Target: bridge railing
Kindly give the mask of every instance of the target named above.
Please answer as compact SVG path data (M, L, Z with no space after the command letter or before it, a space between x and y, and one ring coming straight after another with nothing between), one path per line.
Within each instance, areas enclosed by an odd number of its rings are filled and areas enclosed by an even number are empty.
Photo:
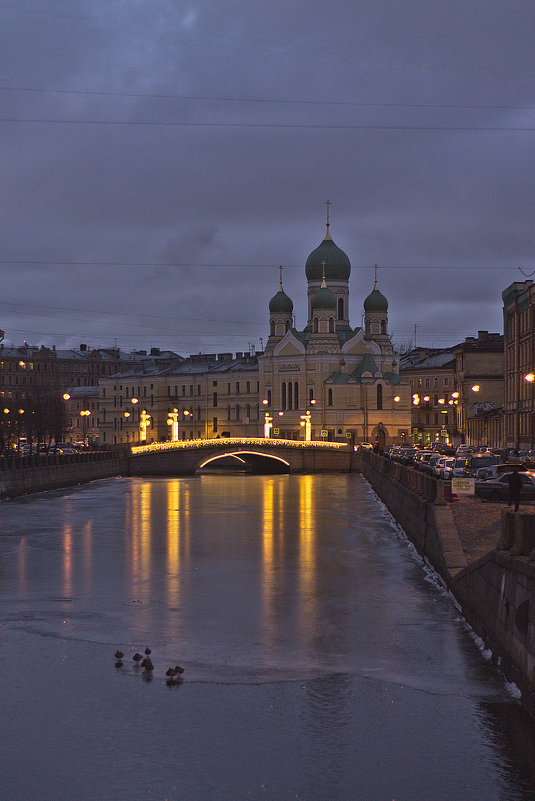
M283 439L250 438L224 438L184 440L176 442L166 441L131 447L131 452L134 456L153 452L216 448L232 446L247 446L277 448L316 449L339 450L348 448L349 443L342 443L319 441L287 440Z

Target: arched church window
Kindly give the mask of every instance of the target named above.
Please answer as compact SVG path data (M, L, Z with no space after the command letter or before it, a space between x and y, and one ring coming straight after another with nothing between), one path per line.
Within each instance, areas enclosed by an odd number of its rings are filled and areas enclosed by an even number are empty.
M281 408L282 410L286 410L287 406L286 405L287 401L286 386L286 382L283 381L281 387Z
M267 394L268 405L271 406L271 389L268 389Z
M386 334L386 322L383 318L381 321L381 334Z
M285 323L285 331L288 332L290 330L291 324L289 320L288 319Z
M313 400L314 398L314 390L311 386L311 388L309 388L309 402Z
M318 333L318 319L319 318L315 317L313 319L313 331L314 333Z
M367 319L366 318L365 325L365 331L368 335L370 332L370 321Z
M293 400L292 383L290 380L287 385L287 399L288 409L292 410L293 406L292 404Z
M338 320L343 320L344 318L344 302L343 298L339 298L338 301L337 307L338 311Z
M270 336L274 336L275 334L275 324L274 320L271 320L270 323Z
M377 408L378 410L382 410L383 406L383 388L381 384L380 383L377 387Z
M294 384L294 409L298 409L299 407L299 386L297 380Z
M329 333L334 333L335 329L335 321L333 317L329 317Z

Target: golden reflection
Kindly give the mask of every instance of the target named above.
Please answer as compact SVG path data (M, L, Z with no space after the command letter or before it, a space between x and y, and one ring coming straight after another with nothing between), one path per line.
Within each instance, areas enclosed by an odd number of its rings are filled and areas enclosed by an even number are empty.
M272 640L273 630L273 624L274 600L276 596L275 579L275 517L274 513L275 499L275 480L266 477L263 482L262 537L263 560L262 565L262 582L264 617L264 624L266 631L270 633L270 641Z
M144 482L140 489L140 578L144 586L148 587L150 577L151 561L151 491L152 487L150 482Z
M315 575L316 525L314 502L314 477L310 475L302 475L300 479L299 542L300 546L299 553L299 574L301 609L307 619L312 614L312 606L315 595Z
M70 598L72 595L72 549L73 545L72 532L72 527L65 523L63 530L63 550L64 554L63 559L63 594L65 598Z
M167 600L168 606L175 607L179 605L180 591L180 583L179 579L180 563L180 507L179 490L180 482L177 480L172 480L167 483L167 505L168 509L167 530Z
M128 516L132 533L131 542L131 567L132 591L134 600L144 600L148 596L150 583L151 557L151 483L147 480L134 485L130 498L131 511Z

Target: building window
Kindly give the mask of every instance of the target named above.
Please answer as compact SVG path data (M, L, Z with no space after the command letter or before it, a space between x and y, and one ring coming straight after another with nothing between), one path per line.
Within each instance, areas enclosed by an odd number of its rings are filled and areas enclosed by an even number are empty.
M240 418L240 406L238 403L236 406L236 415L235 419L238 421Z
M343 320L344 318L344 303L343 298L339 298L338 301L337 307L338 313L338 320Z
M213 407L217 407L218 397L218 396L217 392L213 392Z
M332 388L329 388L328 391L328 406L332 406L333 404L333 392Z
M238 382L236 382L236 394L239 394L240 390L240 383Z
M288 382L287 385L287 400L288 408L290 411L293 407L293 391L292 382Z
M218 429L218 419L219 418L215 417L213 419L213 432L216 433Z
M377 387L377 408L378 410L382 410L383 406L383 390L382 385L379 384Z

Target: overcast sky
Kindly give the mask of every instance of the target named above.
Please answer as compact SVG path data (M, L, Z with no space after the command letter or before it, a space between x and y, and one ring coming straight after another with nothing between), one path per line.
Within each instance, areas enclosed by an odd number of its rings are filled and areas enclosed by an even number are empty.
M395 344L418 343L445 347L483 329L501 332L501 291L512 282L525 280L535 268L535 2L512 0L307 0L198 0L0 0L1 291L0 324L8 341L71 347L80 345L172 349L182 354L259 349L268 332L268 301L278 289L279 265L284 265L284 289L293 298L298 329L306 324L305 260L325 234L325 200L331 200L331 235L351 260L350 313L352 326L360 325L363 300L373 287L373 264L379 264L379 287L389 300L389 325Z

